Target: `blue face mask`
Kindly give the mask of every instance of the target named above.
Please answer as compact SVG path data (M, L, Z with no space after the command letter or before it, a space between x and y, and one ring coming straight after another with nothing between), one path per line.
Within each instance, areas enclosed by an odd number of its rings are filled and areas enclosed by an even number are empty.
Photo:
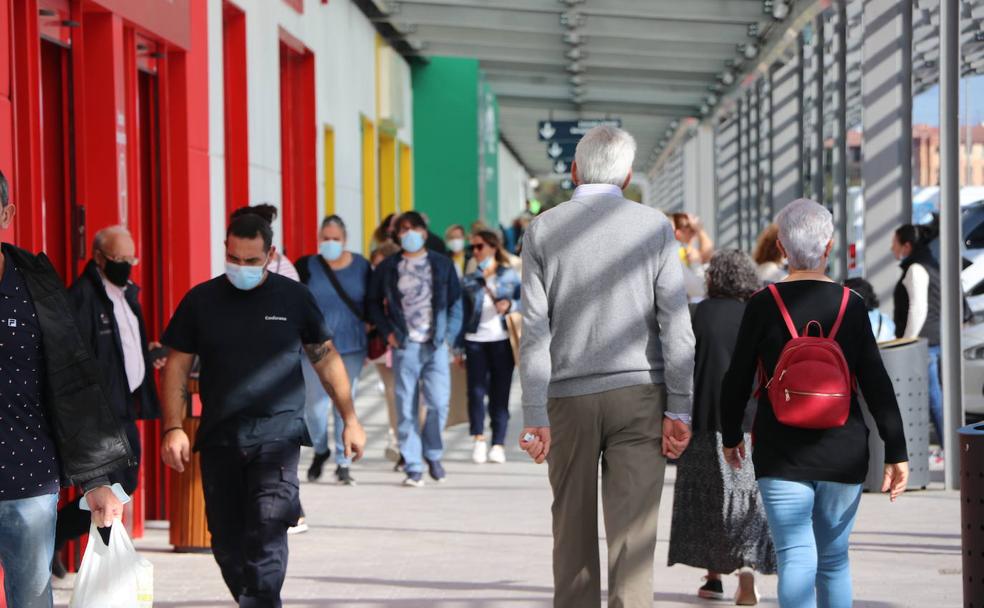
M425 244L425 238L421 233L415 230L410 230L401 237L401 245L404 250L409 253L415 253L421 250Z
M483 271L488 269L491 265L494 258L490 257L478 263L477 268Z
M246 291L251 290L258 286L263 278L265 270L265 266L242 266L226 262L226 275L229 281L238 289Z
M319 248L319 252L322 257L329 262L338 260L342 255L344 251L343 245L341 241L333 240L326 240L321 242Z

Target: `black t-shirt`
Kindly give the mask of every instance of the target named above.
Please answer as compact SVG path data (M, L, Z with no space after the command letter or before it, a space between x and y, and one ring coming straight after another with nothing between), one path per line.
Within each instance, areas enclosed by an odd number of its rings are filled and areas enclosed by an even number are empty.
M202 418L195 449L218 445L245 447L278 440L295 440L309 445L303 414L305 399L304 381L302 373L302 345L322 343L332 338L312 294L304 285L273 273L268 273L265 281L253 290L243 291L233 286L224 275L198 285L185 295L163 335L162 342L178 351L198 354L200 358L200 386L202 405Z
M754 439L753 459L757 478L768 477L805 481L828 481L844 483L863 483L868 468L867 429L855 392L847 423L839 428L820 430L796 428L781 424L775 417L767 392L763 390L760 395L753 433ZM744 412L753 387L759 360L763 363L767 375L771 376L782 350L790 336L774 298L768 290L762 290L750 299L745 310L730 366L722 384L721 417L724 446L735 446L742 438L741 425ZM907 452L903 426L893 385L884 367L863 301L859 296L851 295L841 328L836 337L850 370L855 377L885 445L885 462L892 463L907 461ZM843 288L840 284L816 281L791 281L776 284L795 324L801 330L811 319L820 322L826 334L834 324L842 300Z

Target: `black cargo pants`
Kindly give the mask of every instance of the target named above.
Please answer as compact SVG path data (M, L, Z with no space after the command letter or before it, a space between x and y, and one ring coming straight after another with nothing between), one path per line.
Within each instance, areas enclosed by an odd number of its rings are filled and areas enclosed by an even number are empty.
M227 586L241 608L281 608L280 594L285 578L288 556L287 528L297 522L300 511L298 474L299 444L291 441L278 441L244 448L234 447L207 447L201 451L202 478L208 527L212 537L212 550Z

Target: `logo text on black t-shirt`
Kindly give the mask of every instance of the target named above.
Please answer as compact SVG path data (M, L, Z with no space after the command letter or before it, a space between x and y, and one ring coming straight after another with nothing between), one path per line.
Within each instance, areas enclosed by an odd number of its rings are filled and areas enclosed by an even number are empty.
M268 315L263 318L268 321L282 321L286 322L288 318L281 316L276 316Z

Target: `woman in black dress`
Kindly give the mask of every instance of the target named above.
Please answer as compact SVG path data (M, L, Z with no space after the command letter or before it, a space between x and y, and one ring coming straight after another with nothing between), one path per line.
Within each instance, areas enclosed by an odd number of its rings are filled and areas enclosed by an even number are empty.
M697 591L700 597L708 599L724 599L721 575L740 570L736 604L753 606L758 600L752 569L765 574L776 573L776 557L752 467L734 470L725 463L721 450L720 398L721 381L730 363L746 301L761 287L755 265L748 256L736 250L715 253L706 272L708 298L697 305L693 319L696 346L693 418L693 435L690 445L678 462L668 563L679 563L707 570L706 584Z

